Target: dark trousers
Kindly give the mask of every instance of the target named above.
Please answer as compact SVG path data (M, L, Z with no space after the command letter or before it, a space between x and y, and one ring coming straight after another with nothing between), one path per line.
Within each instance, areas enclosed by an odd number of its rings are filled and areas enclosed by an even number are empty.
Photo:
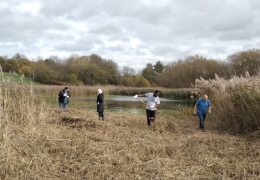
M200 124L200 128L204 128L204 121L206 117L206 114L203 114L199 112L199 114L197 111L197 114L199 118Z
M99 112L99 118L102 118L100 117L104 118L104 116L103 111L99 111L98 114Z
M156 111L153 111L146 109L147 121L148 126L149 126L152 124L150 123L155 121Z

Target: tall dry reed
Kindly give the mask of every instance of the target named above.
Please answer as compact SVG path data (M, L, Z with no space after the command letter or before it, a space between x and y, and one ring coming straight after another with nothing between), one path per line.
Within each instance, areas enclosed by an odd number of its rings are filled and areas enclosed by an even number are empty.
M216 78L211 80L199 79L196 80L196 85L197 89L200 94L208 94L210 99L212 102L212 116L217 128L221 131L238 134L259 133L260 135L260 118L259 120L260 112L259 110L260 106L260 78L257 76L252 77L247 72L244 77L240 77L234 76L228 80L221 78L219 78L216 74Z
M97 89L101 88L102 89L104 94L107 95L117 95L132 96L136 94L144 94L150 92L154 92L155 90L159 90L160 92L160 97L168 98L173 99L189 99L192 94L192 89L188 88L178 89L172 89L157 87L155 88L137 87L113 86L107 86L101 85L99 86L70 86L70 92L73 97L83 97L96 96L96 93ZM54 86L45 85L41 86L34 86L34 89L37 94L39 94L47 96L54 95L58 95L59 91L65 87L63 86Z

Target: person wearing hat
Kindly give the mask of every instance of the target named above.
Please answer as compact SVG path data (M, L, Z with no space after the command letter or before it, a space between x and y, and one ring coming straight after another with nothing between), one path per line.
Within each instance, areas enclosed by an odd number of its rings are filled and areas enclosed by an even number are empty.
M98 89L97 92L97 111L99 116L99 120L101 120L101 117L103 121L104 119L104 112L103 114L104 110L104 94L103 94L101 89Z
M60 91L59 94L59 99L58 97L59 103L59 107L63 107L61 108L66 109L67 105L69 102L69 98L71 97L70 94L69 89L70 88L66 87Z

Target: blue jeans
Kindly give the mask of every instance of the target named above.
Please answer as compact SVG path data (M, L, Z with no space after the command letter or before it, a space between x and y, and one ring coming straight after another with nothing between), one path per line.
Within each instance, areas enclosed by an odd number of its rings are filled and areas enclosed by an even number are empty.
M198 118L199 116L200 124L200 128L204 128L204 121L206 117L206 114L202 114L201 112L197 112Z
M59 107L63 107L63 109L66 109L67 105L67 103L63 103L59 102Z
M102 118L100 117L104 118L104 116L103 111L98 112L99 114L99 118Z

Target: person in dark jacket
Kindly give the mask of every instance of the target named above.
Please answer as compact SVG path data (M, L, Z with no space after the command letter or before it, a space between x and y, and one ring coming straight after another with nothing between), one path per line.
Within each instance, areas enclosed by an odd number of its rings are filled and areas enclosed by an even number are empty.
M97 111L99 116L99 120L101 120L101 117L103 121L104 119L104 112L103 114L104 110L104 94L103 94L101 89L98 89L97 92Z
M69 102L69 98L71 97L70 94L69 89L70 88L66 87L60 91L59 94L59 100L58 98L59 102L59 107L64 107L62 108L66 109L67 105Z

